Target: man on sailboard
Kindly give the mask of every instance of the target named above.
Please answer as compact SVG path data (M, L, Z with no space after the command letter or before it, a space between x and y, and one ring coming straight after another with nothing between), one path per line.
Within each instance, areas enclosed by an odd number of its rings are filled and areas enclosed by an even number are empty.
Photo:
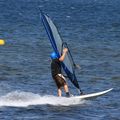
M64 78L62 74L61 73L61 65L63 69L63 70L69 79L72 83L77 89L79 94L81 95L82 93L82 91L78 83L75 73L75 68L76 66L73 59L69 49L66 42L62 42L64 41L62 40L56 27L53 22L48 15L44 14L40 9L41 15L41 19L47 33L49 39L53 48L56 53L51 54L52 62L51 66L53 79L54 79L58 88L58 96L61 96L62 94L61 87L64 87L65 92L69 95L68 87ZM63 54L61 56L62 48L63 50ZM63 81L61 84L60 81ZM66 49L63 49L64 47ZM63 62L62 63L62 64L59 63ZM58 59L56 60L53 59ZM62 58L64 59L61 59ZM61 80L62 79L64 80Z
M70 94L68 89L68 85L67 85L65 77L62 75L61 70L61 62L63 62L67 52L69 51L67 50L69 49L65 48L64 47L63 52L62 54L59 58L56 52L51 53L51 60L52 58L51 67L51 73L54 80L57 86L58 90L57 89L58 93L58 96L62 96L62 88L63 86L65 93L66 91L66 96L69 97L70 97Z

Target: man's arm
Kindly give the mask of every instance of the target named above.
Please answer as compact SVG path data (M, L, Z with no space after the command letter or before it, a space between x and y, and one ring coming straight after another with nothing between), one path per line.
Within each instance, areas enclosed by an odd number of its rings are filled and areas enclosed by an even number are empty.
M60 58L59 57L59 61L62 61L60 62L64 61L65 56L68 51L68 50L69 49L65 48L64 47L63 52Z

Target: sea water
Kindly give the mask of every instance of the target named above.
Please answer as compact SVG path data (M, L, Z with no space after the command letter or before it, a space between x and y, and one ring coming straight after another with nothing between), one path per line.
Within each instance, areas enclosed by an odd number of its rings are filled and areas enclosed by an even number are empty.
M69 2L65 0L2 0L0 2L0 39L4 39L6 43L4 46L0 46L0 120L62 120L60 119L69 120L119 120L120 118L119 114L120 108L120 35L120 0L69 0ZM78 100L71 98L65 98L63 93L63 97L59 98L57 96L57 90L54 82L52 79L50 71L50 54L53 50L50 44L43 26L40 19L39 8L49 15L57 27L63 40L67 42L76 63L80 65L81 69L76 69L76 75L81 88L85 94L90 93L97 92L111 88L115 88L112 91L105 95L92 100ZM68 79L69 89L72 94L77 95L77 91Z

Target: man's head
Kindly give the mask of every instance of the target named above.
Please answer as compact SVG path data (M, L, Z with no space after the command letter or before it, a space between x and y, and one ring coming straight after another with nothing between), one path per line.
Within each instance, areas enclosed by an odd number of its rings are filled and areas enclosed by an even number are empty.
M56 52L52 52L50 56L52 58L50 59L55 59L59 58L57 53Z

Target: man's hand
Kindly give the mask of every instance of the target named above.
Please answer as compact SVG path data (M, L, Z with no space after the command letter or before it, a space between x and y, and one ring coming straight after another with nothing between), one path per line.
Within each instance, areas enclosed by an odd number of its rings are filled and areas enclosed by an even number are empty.
M65 53L69 51L67 50L69 49L65 48L63 49L63 53Z
M59 59L59 61L62 61L60 62L64 61L66 53L69 51L67 50L69 49L65 48L64 47L62 55Z

